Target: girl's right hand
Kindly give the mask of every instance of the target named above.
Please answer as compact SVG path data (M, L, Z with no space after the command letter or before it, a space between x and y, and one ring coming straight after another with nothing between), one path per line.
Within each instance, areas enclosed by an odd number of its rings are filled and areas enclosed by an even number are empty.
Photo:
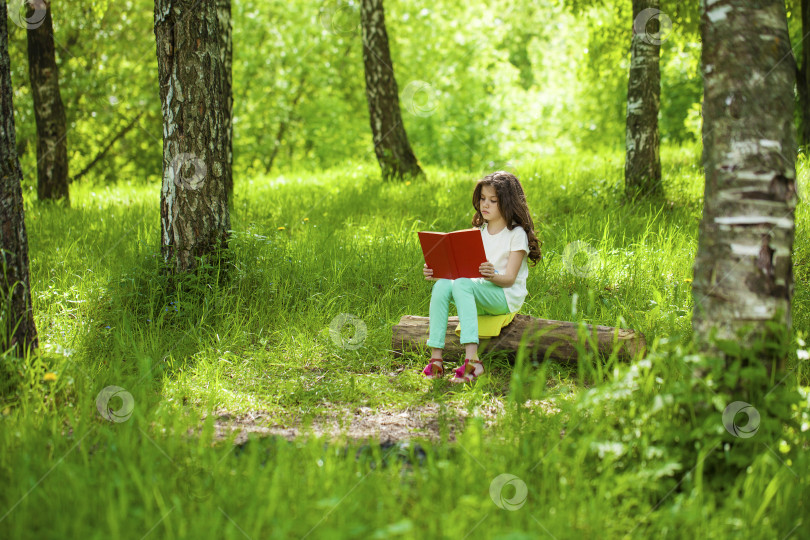
M423 270L423 276L424 274L426 280L434 280L436 279L432 277L433 273L433 270L426 265L428 264L425 264Z

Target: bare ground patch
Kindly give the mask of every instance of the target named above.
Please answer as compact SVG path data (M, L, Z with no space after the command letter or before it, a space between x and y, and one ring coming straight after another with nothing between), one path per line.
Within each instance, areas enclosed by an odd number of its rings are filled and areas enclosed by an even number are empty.
M441 423L445 423L449 442L455 441L456 433L462 430L470 413L466 410L445 406L445 411L440 404L428 404L404 409L374 409L367 407L358 407L351 409L337 409L313 418L311 425L300 422L290 425L273 423L264 411L253 411L237 415L221 408L215 411L215 436L217 440L225 439L235 431L239 432L234 442L240 444L246 441L250 433L282 436L289 440L311 436L326 436L332 439L345 439L357 442L375 440L382 444L417 438L423 438L438 443L441 439ZM503 404L497 401L475 409L472 415L483 417L486 425L491 425L503 410Z
M401 409L374 409L367 407L335 408L324 414L314 417L311 423L297 422L286 424L274 423L266 411L254 411L236 414L223 409L215 410L215 440L225 440L235 431L239 433L233 443L240 444L246 442L250 433L266 436L281 436L289 440L310 436L325 437L332 439L344 439L354 442L367 442L375 440L382 444L394 443L405 440L423 438L435 443L441 441L442 426L444 422L448 442L455 442L457 433L462 431L469 417L482 417L486 427L491 426L504 411L503 401L493 400L470 411L460 407L433 403ZM532 401L526 403L526 407L540 407L546 412L552 412L555 408L550 402Z

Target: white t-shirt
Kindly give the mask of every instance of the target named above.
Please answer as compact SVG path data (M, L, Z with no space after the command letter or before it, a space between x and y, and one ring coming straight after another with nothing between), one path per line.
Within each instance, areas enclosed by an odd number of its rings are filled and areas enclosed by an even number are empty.
M512 251L518 251L522 250L526 252L519 268L515 281L511 287L503 288L510 312L517 312L522 305L527 294L526 282L528 277L528 266L527 262L529 250L527 234L523 228L516 224L512 230L506 227L494 236L487 231L487 222L481 228L482 238L488 261L492 263L497 273L502 274L506 272L508 258Z

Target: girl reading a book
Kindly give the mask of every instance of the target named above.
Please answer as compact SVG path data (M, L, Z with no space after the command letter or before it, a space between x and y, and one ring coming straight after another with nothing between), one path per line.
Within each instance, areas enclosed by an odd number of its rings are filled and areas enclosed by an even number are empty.
M520 309L527 294L526 283L528 275L527 259L531 259L534 266L541 257L541 251L523 189L517 177L509 172L497 171L482 178L475 186L472 200L475 213L471 225L480 229L487 260L479 266L480 278L433 279L433 270L425 264L423 271L425 279L435 281L432 290L429 317L429 337L427 344L432 350L431 359L422 372L428 378L438 378L444 375L442 356L448 321L449 303L454 302L458 313L460 329L460 343L465 346L465 358L463 364L457 368L451 382L466 382L474 380L485 372L478 356L478 314L493 315L514 313Z

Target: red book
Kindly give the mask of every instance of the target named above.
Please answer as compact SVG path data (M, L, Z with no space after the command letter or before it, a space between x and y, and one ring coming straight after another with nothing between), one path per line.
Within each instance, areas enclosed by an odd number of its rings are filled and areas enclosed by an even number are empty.
M420 242L427 266L433 270L433 277L439 279L450 279L482 277L479 271L480 265L487 260L480 229L474 228L445 233L435 232L418 232Z

